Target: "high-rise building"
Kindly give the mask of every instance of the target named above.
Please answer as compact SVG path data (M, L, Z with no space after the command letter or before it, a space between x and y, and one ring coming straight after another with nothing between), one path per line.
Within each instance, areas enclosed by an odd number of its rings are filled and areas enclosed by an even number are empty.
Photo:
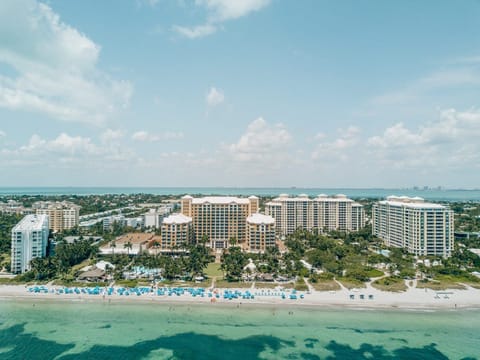
M246 220L248 216L257 212L259 208L259 199L255 196L244 198L225 196L213 196L196 198L186 195L181 200L181 211L184 215L192 218L193 226L196 240L199 241L202 237L206 236L209 242L208 245L214 249L220 249L229 247L229 240L233 238L240 243L246 242Z
M259 213L255 213L246 218L247 226L247 238L246 243L247 249L251 252L263 252L269 247L273 247L276 245L275 238L276 240L275 227L275 220L273 217L265 215Z
M36 209L36 214L40 215L44 214L49 216L49 223L50 229L54 232L59 232L68 229L70 229L78 225L79 221L79 216L80 206L74 204L66 201L60 202L41 201L33 204L32 208Z
M372 209L372 231L374 235L384 240L387 246L403 248L407 249L410 253L421 256L432 255L447 257L451 256L454 244L454 216L453 211L443 205L425 202L422 198L416 197L412 198L404 196L400 197L394 196L390 196L386 200L377 202Z
M14 273L23 273L30 270L30 261L35 258L46 256L46 251L48 242L49 228L49 220L47 215L26 215L12 230L11 255L11 271Z
M280 196L267 203L265 207L266 214L272 216L275 220L276 224L277 234L286 235L292 234L295 230L300 229L324 231L338 230L345 231L357 231L365 226L365 218L363 206L341 194L331 197L323 194L314 199L310 199L306 194L302 194L297 197L290 197L286 194L281 194Z
M163 220L161 227L161 237L160 248L163 250L171 250L177 247L184 246L192 243L194 238L194 234L192 222L192 218L184 215L180 213L176 214L172 214L165 218Z

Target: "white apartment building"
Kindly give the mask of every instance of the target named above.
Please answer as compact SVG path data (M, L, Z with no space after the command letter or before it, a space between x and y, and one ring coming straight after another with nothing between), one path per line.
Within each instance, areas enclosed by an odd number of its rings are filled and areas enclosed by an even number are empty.
M265 215L259 213L255 213L246 218L247 226L247 237L246 244L248 251L253 252L264 252L268 247L272 247L276 245L275 223L275 219L273 217Z
M230 239L234 238L241 244L246 241L246 220L249 215L259 212L259 199L255 195L248 198L243 198L227 196L212 196L196 198L187 195L181 198L181 211L184 215L192 218L193 226L196 240L199 241L203 236L207 236L209 241L209 246L214 249L228 248Z
M173 249L178 246L184 246L189 244L193 242L194 234L192 220L192 218L184 215L180 213L170 215L163 220L161 227L161 240L160 244L162 250L169 250Z
M27 215L12 229L11 258L11 271L14 273L23 273L30 270L30 261L35 258L46 256L46 250L48 241L49 229L49 220L47 215Z
M65 201L59 202L41 201L33 204L32 208L36 210L37 215L49 215L49 224L50 228L53 232L57 232L73 228L79 224L79 218L80 206L74 204L70 202Z
M330 197L323 194L314 199L310 199L307 194L302 194L297 197L290 197L286 194L281 194L280 196L267 203L265 207L265 214L272 216L275 220L277 233L284 235L292 234L296 230L300 228L302 229L324 231L338 230L347 231L357 231L365 226L365 218L363 206L341 194Z
M453 211L442 205L438 204L425 202L422 198L416 197L412 198L404 196L400 197L394 196L390 196L386 200L377 202L372 209L372 231L374 235L384 240L387 246L403 248L407 249L410 253L421 256L430 255L447 257L451 256L454 244L454 216Z
M172 208L171 206L164 206L166 207L161 207L157 209L153 208L149 209L149 211L148 212L144 214L144 226L148 228L155 228L157 229L161 227L163 219L171 212Z

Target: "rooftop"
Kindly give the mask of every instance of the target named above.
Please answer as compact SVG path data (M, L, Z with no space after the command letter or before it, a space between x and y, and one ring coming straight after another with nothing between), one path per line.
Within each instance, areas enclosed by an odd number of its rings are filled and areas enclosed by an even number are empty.
M248 222L246 223L261 224L273 224L275 223L275 219L273 217L266 215L258 213L256 213L247 217L246 221Z
M434 203L425 202L423 198L418 197L398 196L393 195L386 198L388 199L378 202L381 204L387 204L393 206L401 206L410 208L425 209L446 209L446 207L440 204Z
M214 204L233 204L231 203L246 205L250 204L250 200L247 198L243 198L228 196L210 196L198 198L191 198L193 197L187 195L182 198L185 199L192 199L192 204L207 204L205 203Z
M48 228L48 216L46 215L27 215L11 230L14 231L23 231L27 230L32 231L39 231L43 229L44 227Z
M163 224L185 224L190 223L192 222L192 218L180 213L175 213L177 214L172 214L163 220Z
M301 202L310 201L335 202L353 202L353 200L349 199L346 195L342 194L332 195L334 196L329 196L325 194L321 194L317 196L318 197L313 200L309 198L307 194L301 194L296 197L291 197L287 194L280 194L279 197L273 199L272 202L267 203L267 205L273 205L277 202L287 201L297 201Z

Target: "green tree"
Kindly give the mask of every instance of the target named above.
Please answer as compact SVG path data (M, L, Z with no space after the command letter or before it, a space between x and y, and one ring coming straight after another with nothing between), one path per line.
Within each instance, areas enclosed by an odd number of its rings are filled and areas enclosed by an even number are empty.
M222 255L221 262L221 269L225 272L225 276L228 281L238 281L241 277L244 268L248 262L247 256L243 253L239 247L232 247L226 252Z

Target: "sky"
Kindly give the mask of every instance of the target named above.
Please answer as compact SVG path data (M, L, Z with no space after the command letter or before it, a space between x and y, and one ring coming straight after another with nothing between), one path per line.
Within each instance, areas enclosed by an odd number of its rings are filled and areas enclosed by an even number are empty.
M480 0L416 0L398 1L368 0L81 0L1 0L0 5L0 186L185 186L361 188L387 187L440 186L451 188L480 188Z

